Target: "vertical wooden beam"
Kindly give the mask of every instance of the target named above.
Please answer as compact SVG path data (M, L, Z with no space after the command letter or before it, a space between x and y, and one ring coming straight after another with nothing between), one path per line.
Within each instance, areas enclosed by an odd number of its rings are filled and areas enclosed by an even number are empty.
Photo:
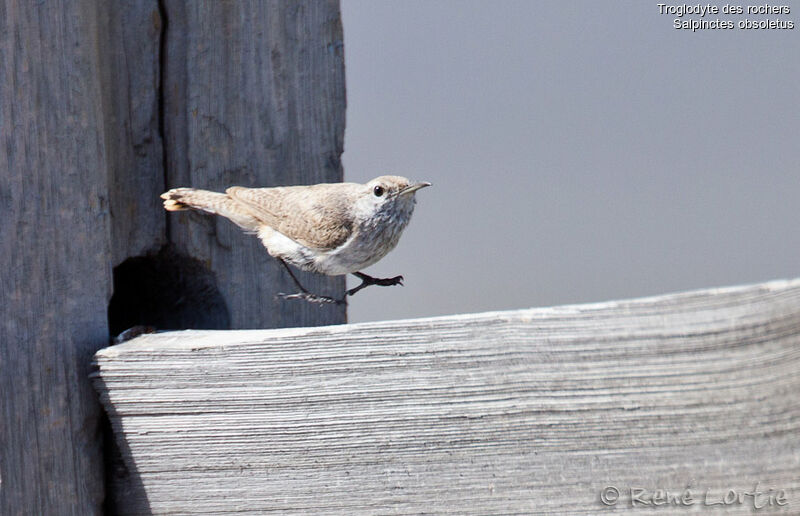
M106 308L111 289L111 263L109 259L109 209L100 80L98 74L97 12L94 0L66 2L34 2L6 0L0 3L0 209L0 255L3 261L0 270L0 451L0 515L35 514L83 515L100 514L104 490L98 420L100 409L87 377L93 352L108 343Z
M201 326L264 327L318 325L345 321L345 307L320 307L274 300L274 293L293 288L257 241L224 222L195 215L166 217L157 195L167 187L183 184L217 189L233 184L264 185L341 181L345 102L342 30L337 1L273 2L198 2L143 0L110 3L104 0L46 3L0 0L0 249L3 263L0 269L0 457L0 514L96 514L102 511L104 484L96 399L87 380L91 355L108 342L107 308L112 288L112 267L172 243L149 270L192 283L192 270L209 280L198 286L209 319L178 318ZM343 279L305 278L310 287L328 295L342 295ZM116 501L136 486L115 477ZM193 259L186 268L176 250Z
M112 221L112 262L115 267L128 258L145 254L166 243L166 219L159 197L165 186L163 163L163 144L160 132L159 96L160 88L160 48L164 26L157 0L127 0L123 2L98 2L102 21L99 25L99 38L102 43L99 72L103 82L103 108L105 120L105 136L109 176L109 196Z
M164 129L168 183L170 187L191 186L220 191L231 185L266 186L341 181L345 106L343 44L339 6L337 0L288 2L270 1L232 2L169 0L163 4L167 25L163 77ZM345 322L345 307L328 305L320 306L275 299L276 292L295 292L291 281L255 238L246 235L226 220L195 214L180 213L168 218L169 237L179 250L204 262L216 274L218 287L228 304L233 328L304 326ZM301 279L311 290L327 295L342 296L345 279L305 275Z

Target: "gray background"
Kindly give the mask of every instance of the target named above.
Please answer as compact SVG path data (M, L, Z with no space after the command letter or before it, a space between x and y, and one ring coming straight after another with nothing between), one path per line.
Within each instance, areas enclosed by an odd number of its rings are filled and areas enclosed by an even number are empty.
M344 162L346 180L362 182L387 172L432 181L435 187L419 192L417 210L397 249L366 272L381 276L405 275L406 287L370 287L350 300L350 322L596 301L800 276L800 100L800 26L792 30L707 30L693 33L672 28L673 15L660 15L655 1L578 2L550 1L408 1L342 0L348 101ZM779 2L792 7L791 15L748 17L799 20L797 2ZM721 15L712 17L738 21L749 16Z

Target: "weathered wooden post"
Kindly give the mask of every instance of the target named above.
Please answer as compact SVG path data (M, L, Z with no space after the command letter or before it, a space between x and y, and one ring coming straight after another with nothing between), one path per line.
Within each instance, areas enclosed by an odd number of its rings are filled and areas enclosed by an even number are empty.
M230 185L265 186L341 181L345 110L343 43L338 1L204 2L181 0L166 2L164 11L167 25L163 59L163 119L167 187L190 185L219 191ZM227 221L203 216L180 214L167 218L168 236L177 249L207 264L217 277L217 286L227 302L233 328L301 326L343 322L346 315L343 306L290 303L273 298L277 291L294 289L285 272L264 251L257 239L242 237L241 230ZM344 279L305 275L303 280L321 292L339 295L344 288Z
M100 80L98 75L97 22L93 0L41 4L9 0L0 4L0 200L0 246L2 250L0 322L0 514L98 514L103 498L103 473L96 397L87 379L92 353L109 342L105 311L111 290L110 225Z
M62 3L37 3L3 0L0 5L0 163L0 245L2 249L0 325L0 514L96 514L102 512L104 478L98 422L100 410L87 378L92 353L108 343L109 334L141 322L159 327L239 328L304 326L344 322L344 307L277 303L272 296L291 285L256 241L225 222L194 215L166 216L157 195L170 186L187 185L209 188L341 181L345 102L342 33L337 0L294 2L192 2L183 0L115 2L90 0ZM316 291L341 294L344 280L303 277Z
M109 111L117 127L111 197L115 265L166 244L165 252L117 269L115 295L111 308L112 332L140 323L132 314L145 313L157 327L246 328L300 326L344 322L346 310L341 306L316 306L275 300L275 292L293 288L288 278L255 238L247 238L231 223L194 213L165 214L157 195L171 186L190 186L220 190L232 185L265 186L341 181L345 110L344 69L341 19L337 1L311 2L202 2L175 0L158 5L151 1L109 6L106 40L111 47L104 70L110 75ZM342 292L345 280L308 275L303 280L320 292ZM194 271L185 278L175 270L186 267ZM185 302L186 291L195 292L193 304ZM213 274L203 277L201 268Z

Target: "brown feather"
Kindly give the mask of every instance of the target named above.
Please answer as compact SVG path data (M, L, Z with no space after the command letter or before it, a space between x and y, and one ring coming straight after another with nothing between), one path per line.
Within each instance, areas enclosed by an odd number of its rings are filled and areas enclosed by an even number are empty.
M164 193L160 196L164 201L164 208L169 211L183 211L191 208L226 217L244 229L250 231L257 231L261 222L253 215L247 207L233 200L224 194L205 190L189 188L176 188Z
M351 235L353 224L352 215L346 208L352 204L353 200L348 198L353 190L342 187L346 184L319 184L311 186L260 188L231 187L226 190L226 194L235 202L242 205L264 224L307 247L320 250L332 250L344 243ZM335 203L332 198L339 197Z

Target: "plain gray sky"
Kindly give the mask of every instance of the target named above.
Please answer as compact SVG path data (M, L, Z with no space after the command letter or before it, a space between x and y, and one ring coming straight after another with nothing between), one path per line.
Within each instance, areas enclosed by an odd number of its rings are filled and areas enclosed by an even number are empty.
M419 193L416 212L396 250L366 272L381 276L405 275L405 287L370 287L351 299L349 313L352 322L597 301L800 276L800 26L792 30L675 30L672 15L659 15L656 1L422 1L342 0L348 101L344 160L346 181L363 182L381 174L397 174L435 183ZM800 3L782 1L793 13L780 16L713 16L723 19L782 19L800 23Z

